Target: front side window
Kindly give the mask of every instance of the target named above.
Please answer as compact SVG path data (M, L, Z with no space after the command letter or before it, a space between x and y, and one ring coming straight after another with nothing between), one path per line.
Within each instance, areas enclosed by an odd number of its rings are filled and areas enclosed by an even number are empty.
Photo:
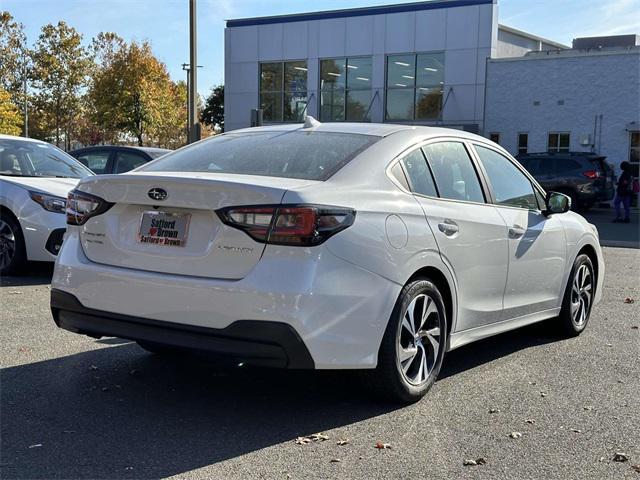
M78 160L84 165L91 169L94 173L98 174L102 174L107 173L106 171L108 160L110 155L110 151L90 151L77 157Z
M520 155L529 153L528 152L528 133L519 133L518 136L518 154Z
M494 192L496 204L506 206L530 209L538 209L538 202L531 181L507 158L501 154L491 149L479 145L475 145L475 149L486 172Z
M291 61L289 62L260 63L260 107L263 111L263 118L265 122L302 122L307 103L307 61Z
M370 121L368 113L371 100L371 82L372 62L371 57L359 57L357 58L349 58L327 59L320 62L321 73L320 112L320 121Z
M138 171L201 172L254 175L313 180L326 180L361 152L377 141L380 137L368 135L294 130L284 133L280 131L261 131L253 133L231 133L218 135L175 151L141 167Z
M437 197L437 192L434 181L421 149L416 149L405 157L401 159L410 182L412 191L423 195Z
M635 163L640 163L640 131L630 131L630 144L629 161Z
M94 174L81 163L61 150L51 145L37 142L9 139L0 139L0 175L27 177L72 178L83 178Z
M444 52L400 55L391 55L387 57L386 102L385 117L386 121L424 121L437 120L440 116L442 107L444 80Z
M569 152L570 148L570 133L559 133L553 132L548 134L548 152Z
M484 203L485 200L478 176L463 142L439 142L427 145L423 149L434 176L436 186L440 197L449 199Z

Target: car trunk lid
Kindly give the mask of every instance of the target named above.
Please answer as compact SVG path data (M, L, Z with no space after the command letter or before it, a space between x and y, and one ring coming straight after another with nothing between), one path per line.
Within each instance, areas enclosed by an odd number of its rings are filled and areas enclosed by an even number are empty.
M301 187L317 182L294 179L224 174L166 172L150 174L141 172L124 175L110 175L90 178L80 184L78 190L99 197L113 205L107 212L89 219L81 228L81 242L86 255L92 261L103 264L162 273L224 279L239 279L245 277L261 258L265 245L253 240L245 233L222 223L215 210L230 206L279 204L288 189ZM166 199L150 198L159 192L166 192Z

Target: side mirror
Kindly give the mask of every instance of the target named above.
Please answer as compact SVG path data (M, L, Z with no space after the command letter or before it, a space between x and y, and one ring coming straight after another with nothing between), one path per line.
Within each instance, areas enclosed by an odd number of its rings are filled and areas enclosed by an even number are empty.
M570 210L571 206L571 198L568 196L558 192L548 192L546 199L546 211L548 214L561 213L565 213Z

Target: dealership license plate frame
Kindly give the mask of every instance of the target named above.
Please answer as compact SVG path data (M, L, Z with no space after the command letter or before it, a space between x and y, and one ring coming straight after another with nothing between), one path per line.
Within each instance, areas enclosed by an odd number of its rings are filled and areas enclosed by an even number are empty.
M184 248L187 242L191 218L191 213L156 211L142 211L140 219L140 223L138 228L137 241L142 244L163 247ZM179 229L174 228L173 230L178 230L178 244L169 237L165 236L152 235L150 231L147 235L143 234L143 229L145 226L145 219L153 219L153 217L163 217L159 219L172 219L184 221L181 225L182 229L182 236ZM152 226L145 229L150 230Z

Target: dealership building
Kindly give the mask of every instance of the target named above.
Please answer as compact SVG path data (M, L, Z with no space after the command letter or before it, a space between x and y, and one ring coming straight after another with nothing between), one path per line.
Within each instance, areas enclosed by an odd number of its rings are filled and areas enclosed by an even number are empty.
M252 125L252 110L261 109L264 124L302 121L305 113L325 122L380 122L442 126L474 132L493 138L513 153L551 150L596 151L616 162L639 159L640 151L640 44L636 35L575 40L571 47L499 24L497 0L433 0L433 1L278 16L228 20L225 31L225 127L227 131Z

